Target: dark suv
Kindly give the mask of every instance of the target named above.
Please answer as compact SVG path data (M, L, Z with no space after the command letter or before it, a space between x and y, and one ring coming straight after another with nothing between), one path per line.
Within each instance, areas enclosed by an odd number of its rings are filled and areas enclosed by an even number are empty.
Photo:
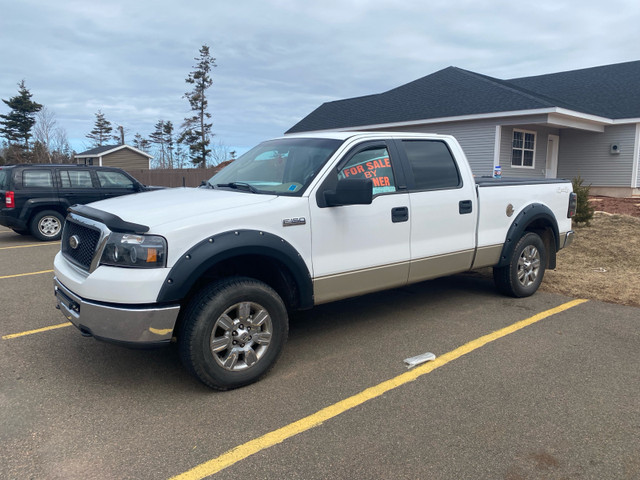
M75 204L84 204L112 197L144 191L150 189L119 168L77 165L21 164L19 165L0 166L0 225L8 227L20 234L30 234L38 239L46 241L59 239L68 207Z

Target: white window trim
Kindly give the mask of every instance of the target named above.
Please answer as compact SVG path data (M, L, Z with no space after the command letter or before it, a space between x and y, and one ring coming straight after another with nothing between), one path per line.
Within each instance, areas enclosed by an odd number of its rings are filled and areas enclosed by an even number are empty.
M526 169L531 170L535 169L536 157L537 132L514 128L511 136L510 163L511 168L516 169ZM534 135L533 155L533 162L532 166L524 166L524 150L525 152L524 143L525 139L523 134L523 148L521 149L523 153L522 157L522 161L523 165L513 165L513 156L512 151L514 150L513 143L513 136L515 132L520 132L524 134L530 133Z

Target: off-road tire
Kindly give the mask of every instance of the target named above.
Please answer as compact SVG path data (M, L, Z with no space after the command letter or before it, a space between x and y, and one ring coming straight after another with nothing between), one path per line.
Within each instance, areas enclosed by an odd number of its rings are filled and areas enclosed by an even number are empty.
M528 232L520 238L512 252L508 266L493 267L493 278L498 291L506 295L516 297L526 297L534 294L542 282L547 262L547 254L544 243L538 234L532 232Z
M181 360L187 370L212 389L225 390L241 387L255 382L261 378L274 366L282 351L288 335L288 316L284 303L277 293L265 283L247 277L231 277L206 286L191 300L186 308L178 338L178 344Z

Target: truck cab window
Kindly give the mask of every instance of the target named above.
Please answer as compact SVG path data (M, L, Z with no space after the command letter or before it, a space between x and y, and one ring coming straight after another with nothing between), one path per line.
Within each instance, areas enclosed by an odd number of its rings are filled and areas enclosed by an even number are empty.
M397 190L392 167L388 151L386 147L374 147L357 153L349 160L345 166L340 169L338 176L339 180L351 178L371 179L373 184L373 195L383 193L394 192Z
M461 184L460 176L455 162L452 155L445 142L440 141L406 140L402 142L413 174L414 184L414 190L426 190L458 188Z

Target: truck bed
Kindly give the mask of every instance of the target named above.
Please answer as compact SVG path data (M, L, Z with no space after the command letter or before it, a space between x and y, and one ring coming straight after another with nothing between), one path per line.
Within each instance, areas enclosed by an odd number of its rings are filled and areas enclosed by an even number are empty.
M550 184L571 182L569 180L558 178L554 179L542 178L518 177L495 178L490 176L483 176L481 177L474 177L476 185L480 187L506 186L525 185Z

